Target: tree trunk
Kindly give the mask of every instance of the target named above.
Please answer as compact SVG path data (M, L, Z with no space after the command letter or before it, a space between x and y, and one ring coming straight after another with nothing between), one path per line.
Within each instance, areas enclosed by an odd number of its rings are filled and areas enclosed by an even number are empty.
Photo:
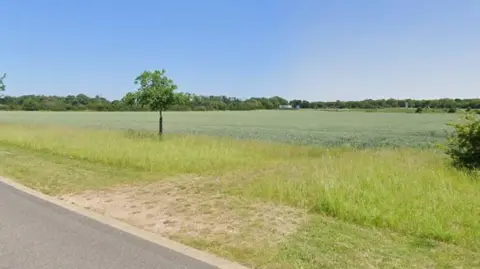
M163 119L162 110L160 110L159 113L159 135L161 136L163 133Z

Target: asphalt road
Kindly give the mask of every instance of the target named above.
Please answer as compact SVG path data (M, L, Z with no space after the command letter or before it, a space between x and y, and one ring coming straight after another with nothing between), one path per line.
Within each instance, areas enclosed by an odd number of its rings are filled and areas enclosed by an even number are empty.
M66 269L140 269L144 268L185 269L213 269L214 267L184 255L139 238L68 210L29 195L0 182L0 269L41 269L45 268Z

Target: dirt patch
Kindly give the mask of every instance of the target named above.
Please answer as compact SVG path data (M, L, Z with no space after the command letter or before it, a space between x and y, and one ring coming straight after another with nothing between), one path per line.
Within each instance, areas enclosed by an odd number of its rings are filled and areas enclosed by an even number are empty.
M86 191L75 194L63 195L59 198L91 210L129 223L140 228L169 237L186 237L219 243L234 247L241 247L270 246L278 244L287 236L295 232L306 220L307 216L306 212L295 208L260 202L253 202L237 197L229 196L213 191L215 182L196 178L184 179L170 180L145 185L125 186L95 191ZM208 184L208 192L204 189Z

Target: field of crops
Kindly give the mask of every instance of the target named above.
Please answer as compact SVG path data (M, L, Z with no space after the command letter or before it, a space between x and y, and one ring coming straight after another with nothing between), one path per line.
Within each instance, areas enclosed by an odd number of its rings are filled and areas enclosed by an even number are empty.
M256 139L305 145L371 147L388 146L427 147L442 141L446 135L447 122L454 120L459 116L448 114L418 114L396 113L334 112L310 111L247 111L243 112L165 112L165 132L170 133L184 133L229 136L244 139ZM115 129L156 130L158 113L145 112L0 112L0 123L15 123L77 126Z

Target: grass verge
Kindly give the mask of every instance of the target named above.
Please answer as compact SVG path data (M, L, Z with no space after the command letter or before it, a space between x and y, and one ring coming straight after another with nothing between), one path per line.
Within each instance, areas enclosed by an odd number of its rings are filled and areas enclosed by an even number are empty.
M255 244L235 237L209 233L204 230L199 232L197 236L191 233L193 229L164 235L183 243L234 260L239 261L253 268L277 269L354 268L478 268L480 264L480 253L469 249L424 238L399 234L388 230L359 226L319 214L312 214L306 223L295 232L276 245L266 244ZM89 162L2 146L0 150L0 174L9 176L28 186L53 195L82 193L82 190L95 189L106 192L109 186L115 185L128 186L142 182L150 184L160 180L151 173L145 173L93 164ZM204 185L200 183L193 185L179 182L177 186L183 186L206 198L214 196L215 192L209 184ZM233 215L244 216L238 207L229 207ZM225 210L225 207L211 206L203 210ZM251 229L256 227L256 223L251 223L246 227ZM123 220L132 222L132 218L124 218ZM117 204L119 199L110 201ZM201 211L196 211L198 217ZM249 234L250 238L256 234Z

